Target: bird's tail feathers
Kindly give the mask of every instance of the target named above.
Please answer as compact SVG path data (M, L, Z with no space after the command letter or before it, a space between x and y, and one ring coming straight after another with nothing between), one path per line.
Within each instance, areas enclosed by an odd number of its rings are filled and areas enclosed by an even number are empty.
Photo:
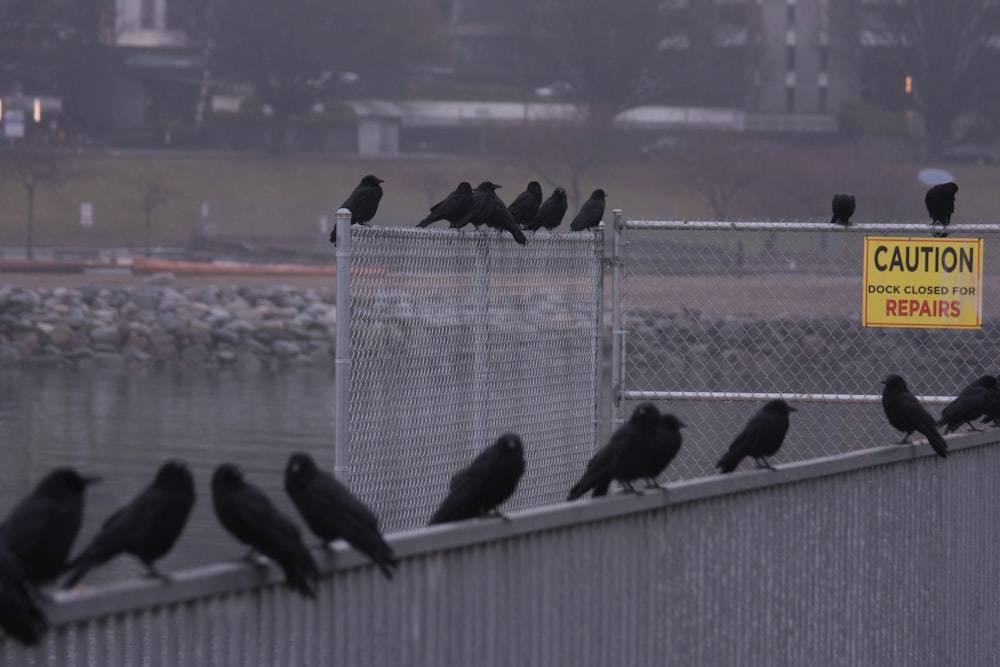
M733 450L729 450L720 458L716 464L716 466L720 471L723 474L729 473L736 469L736 468L744 457Z
M929 443L939 457L946 458L948 454L948 446L946 441L940 433L935 428L920 431L927 439Z

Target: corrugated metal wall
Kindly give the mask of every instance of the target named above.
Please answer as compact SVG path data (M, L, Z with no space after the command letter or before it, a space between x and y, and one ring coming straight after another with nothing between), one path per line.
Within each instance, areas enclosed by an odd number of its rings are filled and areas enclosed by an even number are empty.
M387 581L353 551L341 548L322 562L327 573L316 602L289 594L275 570L232 563L181 573L173 584L134 581L92 591L57 594L49 613L56 626L39 649L26 651L6 639L0 647L0 665L353 665L880 665L1000 665L997 629L1000 625L1000 484L1000 431L952 437L949 459L934 458L927 447L886 447L788 465L776 472L754 471L671 484L667 491L542 507L514 513L512 521L488 520L396 533L391 541L403 560L394 581Z

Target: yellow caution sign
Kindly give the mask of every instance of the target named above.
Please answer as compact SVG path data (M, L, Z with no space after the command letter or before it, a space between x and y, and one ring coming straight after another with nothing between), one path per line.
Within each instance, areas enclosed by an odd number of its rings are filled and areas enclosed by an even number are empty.
M980 328L982 321L982 239L932 238L866 237L863 288L863 325L867 327L953 328Z

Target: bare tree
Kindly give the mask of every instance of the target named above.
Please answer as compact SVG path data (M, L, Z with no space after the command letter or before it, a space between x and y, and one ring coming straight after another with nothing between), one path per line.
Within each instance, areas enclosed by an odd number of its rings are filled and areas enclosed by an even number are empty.
M144 216L144 241L146 256L151 257L151 231L152 221L155 211L170 201L173 192L165 183L163 173L153 168L142 173L137 177L136 182L138 192L137 203Z
M926 152L932 157L938 156L952 135L952 123L962 114L974 109L977 85L997 86L995 72L990 71L988 45L998 26L998 9L995 2L987 0L907 0L905 2L871 6L862 16L863 26L874 42L911 82L913 106L923 116Z
M252 84L256 93L272 111L272 145L277 150L284 148L291 119L308 113L316 101L337 96L339 83L347 72L358 76L358 86L367 93L374 94L397 87L428 53L434 53L438 47L433 38L438 34L435 9L431 0L381 0L377 2L355 2L351 0L215 0L209 32L216 76L240 78Z
M69 178L67 167L68 155L40 141L25 138L17 140L0 151L0 164L4 173L8 174L21 185L25 192L27 205L26 224L26 257L33 260L34 240L34 209L36 194L39 187L58 188Z
M685 165L680 177L687 179L690 185L702 194L717 220L727 220L735 201L749 191L762 179L761 160L769 149L754 142L737 138L730 134L710 133L689 140L676 157L679 164Z

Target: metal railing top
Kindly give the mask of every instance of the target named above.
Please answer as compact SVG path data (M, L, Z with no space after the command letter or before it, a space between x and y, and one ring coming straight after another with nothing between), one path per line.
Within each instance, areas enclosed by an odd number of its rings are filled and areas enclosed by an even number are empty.
M710 391L687 391L623 390L621 394L624 400L644 400L653 401L686 400L758 401L764 401L776 399L804 403L874 404L881 402L881 394L790 393L784 392L732 392ZM955 396L918 396L917 399L923 404L948 404L955 400Z
M627 493L591 501L561 502L509 513L508 520L468 521L403 531L387 536L397 556L402 559L589 522L600 521L665 507L763 488L780 486L883 465L936 456L931 447L923 443L918 445L889 445L786 464L771 471L746 470L727 475L716 475L666 484L663 490L648 490L635 494ZM138 578L97 587L54 592L46 607L51 625L61 625L214 595L232 594L266 584L277 585L285 580L281 571L271 563L253 564L242 560L218 563L171 574L171 581L166 583L154 578ZM339 541L329 550L314 549L321 572L326 573L371 565L366 557ZM996 429L948 436L950 453L1000 442L1000 431Z
M675 230L698 231L723 231L728 230L759 231L813 232L822 231L852 233L875 233L888 232L897 234L906 232L921 235L930 234L932 230L941 230L940 226L932 228L929 222L921 223L910 222L894 223L889 222L853 223L847 227L832 224L825 220L799 221L751 221L673 220L623 219L624 228L632 230ZM974 223L972 224L951 224L946 228L949 236L960 236L964 234L996 233L1000 232L1000 223Z

